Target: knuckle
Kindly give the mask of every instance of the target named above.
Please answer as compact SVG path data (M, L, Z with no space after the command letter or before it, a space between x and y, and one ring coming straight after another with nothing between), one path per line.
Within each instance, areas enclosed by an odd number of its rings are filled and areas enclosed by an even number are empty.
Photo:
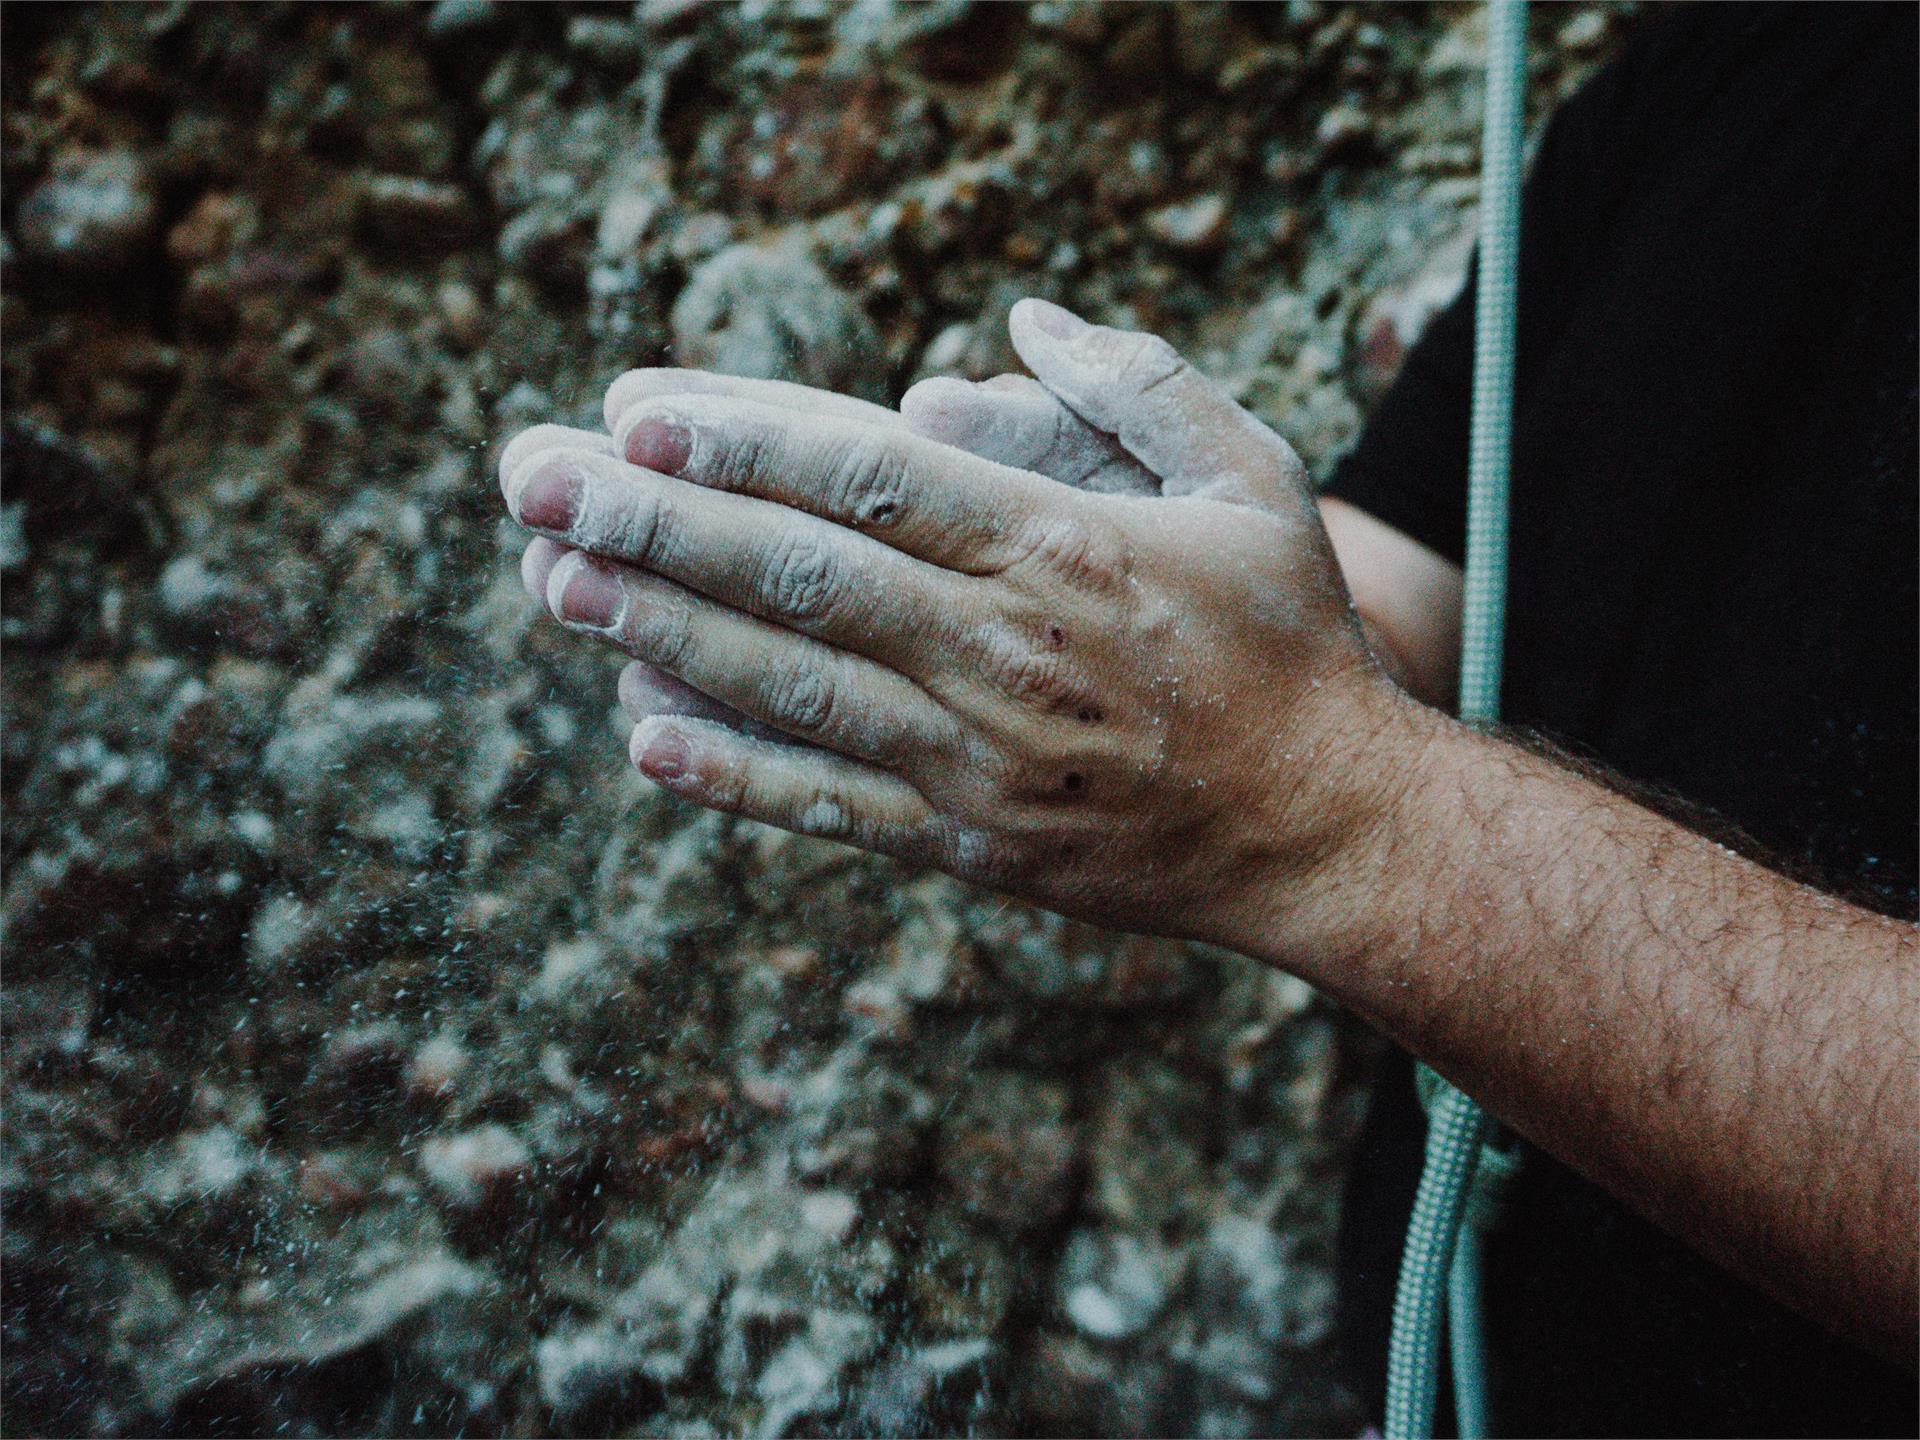
M1078 689L1067 663L1059 653L1043 649L1011 634L1001 633L988 641L984 657L986 670L998 688L1020 701L1046 709L1053 709L1073 702Z
M826 729L833 718L836 701L835 687L830 677L817 668L806 664L793 664L777 668L767 680L766 701L770 723L791 732L816 734Z
M777 468L776 440L757 424L728 423L721 425L699 425L692 465L707 484L728 491L743 491L751 489L754 477Z
M609 513L589 528L603 534L617 554L641 564L657 563L663 558L672 533L673 517L669 502L656 488L622 484L614 489L608 505ZM587 516L576 529L588 530Z
M1311 488L1311 479L1302 460L1293 447L1277 434L1272 434L1272 461L1277 482L1285 488Z
M1053 474L1074 450L1077 433L1073 424L1072 414L1064 403L1049 395L1049 417L1046 437L1039 447L1034 467L1048 474Z
M813 836L836 837L850 833L853 824L850 810L833 787L818 785L803 790L796 798L793 813L793 826L798 832Z
M630 649L651 663L669 671L678 672L690 656L694 637L693 618L689 607L679 604L656 604L644 606L631 606L628 625Z
M1029 564L1063 580L1072 587L1102 590L1111 588L1126 578L1128 552L1123 540L1107 526L1088 522L1076 516L1051 515L1033 524L1026 537L1026 557Z
M856 528L868 531L885 529L898 522L906 491L907 458L890 438L878 433L862 433L846 443L832 472L836 477L833 487L831 513L843 517Z
M801 621L817 621L825 618L837 602L839 591L839 566L832 550L815 537L803 535L788 540L769 565L763 585L763 601L776 616Z
M1117 358L1121 377L1128 386L1143 394L1156 388L1179 375L1185 370L1187 362L1171 344L1159 336L1141 333L1125 333Z
M933 851L943 869L990 888L1011 890L1017 888L1024 858L1018 845L1001 836L972 827L955 826L945 828L933 838Z

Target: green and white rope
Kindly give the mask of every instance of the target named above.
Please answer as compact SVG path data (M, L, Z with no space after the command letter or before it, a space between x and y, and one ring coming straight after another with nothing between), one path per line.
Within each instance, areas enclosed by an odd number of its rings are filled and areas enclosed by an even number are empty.
M1504 637L1525 80L1525 0L1490 0L1469 472L1460 695L1460 717L1471 724L1490 724L1498 717ZM1395 1300L1390 1345L1385 1427L1388 1440L1425 1440L1433 1434L1445 1309L1452 1296L1456 1406L1463 1438L1484 1435L1488 1424L1481 1329L1478 1235L1461 1247L1461 1230L1493 1126L1475 1102L1435 1077L1424 1166L1411 1215Z

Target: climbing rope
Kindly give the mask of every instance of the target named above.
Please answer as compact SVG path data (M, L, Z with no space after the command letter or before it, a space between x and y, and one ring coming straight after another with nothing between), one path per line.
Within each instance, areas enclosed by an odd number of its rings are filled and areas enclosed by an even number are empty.
M1488 724L1497 719L1504 634L1525 70L1525 0L1490 0L1468 492L1460 715L1468 724ZM1443 1329L1450 1322L1459 1435L1473 1438L1489 1433L1480 1320L1479 1223L1461 1240L1478 1176L1505 1163L1491 1142L1494 1127L1476 1103L1435 1076L1424 1165L1408 1228L1392 1318L1385 1423L1387 1440L1425 1440L1433 1434ZM1477 1208L1489 1216L1498 1208L1490 1195Z

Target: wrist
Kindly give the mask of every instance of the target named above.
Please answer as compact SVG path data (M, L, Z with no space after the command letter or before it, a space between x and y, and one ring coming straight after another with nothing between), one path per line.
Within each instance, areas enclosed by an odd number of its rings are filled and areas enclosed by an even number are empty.
M1403 947L1418 922L1434 872L1445 863L1446 793L1459 794L1461 768L1472 763L1470 747L1480 738L1443 713L1414 699L1378 672L1370 670L1303 746L1297 739L1280 748L1266 775L1266 793L1249 808L1243 879L1221 911L1223 933L1208 939L1294 973L1342 999L1360 980L1360 972L1377 968Z

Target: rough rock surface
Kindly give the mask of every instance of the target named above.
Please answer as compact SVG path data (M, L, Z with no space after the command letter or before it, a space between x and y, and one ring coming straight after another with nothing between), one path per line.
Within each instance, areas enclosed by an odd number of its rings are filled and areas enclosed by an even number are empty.
M916 374L1006 367L1005 308L1029 292L1172 337L1326 467L1458 271L1473 203L1482 23L1477 7L770 4L515 7L449 0L430 7L7 7L4 47L4 806L4 1409L19 1434L1354 1433L1328 1345L1331 1227L1363 1039L1300 985L1228 956L1093 931L845 850L682 809L629 772L613 712L614 661L530 617L489 472L494 443L536 419L597 423L599 386L626 364L685 360L893 396ZM1542 113L1614 44L1631 12L1583 5L1536 12L1535 107Z

